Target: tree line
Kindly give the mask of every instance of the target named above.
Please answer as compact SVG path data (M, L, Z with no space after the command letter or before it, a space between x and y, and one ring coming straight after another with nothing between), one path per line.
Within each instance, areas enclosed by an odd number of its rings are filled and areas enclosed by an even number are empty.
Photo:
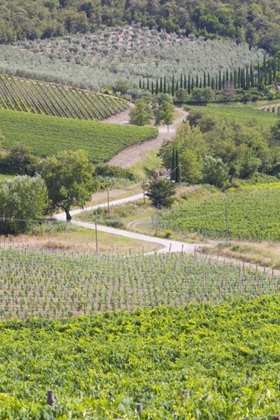
M199 111L190 111L187 123L178 128L176 138L171 142L165 142L162 146L159 153L166 168L173 168L180 165L180 179L184 182L193 184L206 183L222 188L237 184L241 180L250 179L256 175L265 176L275 176L277 181L280 177L280 120L269 130L265 130L255 127L243 125L235 120L226 118L222 121L212 116L207 115Z
M214 76L213 76L205 72L202 77L198 76L194 77L183 73L178 80L173 76L167 78L166 76L158 78L155 80L148 78L139 80L139 89L150 91L153 94L166 93L176 97L177 92L180 92L178 99L184 101L182 89L189 95L197 88L210 88L214 91L222 91L226 85L228 87L230 86L236 89L248 90L252 88L256 88L261 91L266 86L270 86L274 85L276 88L280 83L280 52L277 56L269 58L264 57L263 63L259 64L256 66L251 66L230 71L220 72Z
M131 0L39 0L35 2L30 0L2 0L0 7L0 43L14 42L18 40L58 37L71 33L94 31L100 28L136 23L156 29L164 29L168 32L175 32L187 36L192 33L197 36L202 35L208 38L215 38L219 37L234 39L239 43L244 42L264 48L271 54L275 54L280 48L280 36L278 19L280 12L280 3L273 0L266 0L265 4L258 2L246 2L239 0L207 2L199 0L161 1L154 0L140 1L136 2Z

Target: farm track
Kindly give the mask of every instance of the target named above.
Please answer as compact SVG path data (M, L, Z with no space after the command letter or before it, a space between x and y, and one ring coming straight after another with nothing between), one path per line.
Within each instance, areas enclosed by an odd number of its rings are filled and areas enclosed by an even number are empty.
M190 243L151 236L127 230L114 228L98 224L97 227L98 231L107 233L109 234L122 236L140 241L153 243L159 246L159 250L151 253L151 254L158 253L182 252L190 254L222 263L237 264L244 268L245 267L260 271L264 273L270 272L272 276L280 276L280 270L273 269L254 263L248 262L234 258L226 257L222 255L202 253L201 249L207 247L211 248L213 245L217 245L219 241L210 241L206 243L198 242L194 243ZM110 202L110 206L118 205L124 203L137 201L143 198L143 193L117 200ZM80 214L86 211L92 211L101 207L107 207L107 203L100 204L82 209L78 209L71 212L72 216ZM83 222L75 220L71 220L73 224L89 229L95 230L95 224L87 222ZM65 220L65 213L61 213L54 216L57 220Z
M108 163L112 165L119 166L125 168L129 167L135 164L144 157L147 151L160 148L164 140L172 140L175 136L177 127L186 117L188 113L180 108L175 108L176 111L182 114L182 116L176 119L173 124L169 126L169 131L166 126L160 126L158 136L154 139L145 141L139 144L137 144L123 150L112 158ZM129 111L124 111L115 116L111 117L108 119L104 120L104 122L108 122L116 124L120 124L124 121L129 120Z

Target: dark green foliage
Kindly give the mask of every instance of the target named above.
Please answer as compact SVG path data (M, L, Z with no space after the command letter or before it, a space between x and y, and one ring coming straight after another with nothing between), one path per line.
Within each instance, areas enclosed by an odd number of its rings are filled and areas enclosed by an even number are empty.
M128 169L122 168L118 166L114 166L107 164L100 164L95 167L95 171L94 174L95 176L112 177L122 179L127 179L131 181L135 181L135 177L134 176Z
M158 208L166 207L170 207L173 203L175 199L174 197L176 192L176 188L174 184L170 180L163 178L159 178L150 182L148 188L148 192L145 194L151 199L152 205Z
M17 175L27 175L31 176L35 175L36 168L39 158L30 153L30 149L23 144L22 143L18 143L9 150L0 153L0 174Z

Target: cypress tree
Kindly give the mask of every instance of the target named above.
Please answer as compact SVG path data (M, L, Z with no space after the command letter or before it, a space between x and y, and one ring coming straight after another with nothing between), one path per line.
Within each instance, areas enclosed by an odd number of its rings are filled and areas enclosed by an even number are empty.
M175 170L176 166L175 165L175 150L173 147L172 154L171 168L171 172L170 177L171 181L176 181L175 179L176 175Z
M140 78L139 81L139 89L142 89L142 83Z
M222 82L221 71L219 71L219 77L218 81L219 79L218 86L218 90L221 91L222 87Z
M195 87L198 88L199 86L199 77L197 74L196 79Z
M206 74L204 71L203 80L203 86L205 89L207 85L206 78Z
M150 90L150 86L149 79L147 76L147 90Z
M225 80L227 83L229 80L229 74L228 69L226 69Z
M192 76L191 81L191 90L193 90L195 86L194 79Z
M248 67L246 67L246 80L245 78L246 82L246 89L249 89L250 87L250 77Z
M207 86L210 87L211 85L211 81L210 74L208 71L207 80Z
M154 94L154 83L152 79L151 86L151 93Z
M180 183L180 171L179 160L178 149L176 149L175 160L175 166L176 164L175 169L176 167L175 174L175 181L176 183Z
M175 91L177 92L179 89L179 83L177 78L176 82Z
M172 75L171 84L171 93L174 98L175 92L175 84L174 75Z
M163 85L163 93L166 93L166 76L164 76Z
M269 64L269 71L268 84L271 85L272 83L272 70L271 61Z
M186 88L187 90L187 78L185 74L184 76L184 86L183 84L185 90Z
M202 79L200 76L199 81L199 88L202 88Z
M255 86L254 80L254 76L253 67L251 64L250 69L250 86L253 87Z
M162 77L160 77L160 84L159 91L161 94L163 90L162 87Z
M155 93L158 94L159 93L159 89L158 78L156 80L156 84Z
M183 86L183 76L181 72L180 79L180 87L182 90Z
M238 85L239 90L241 86L241 69L239 66L238 71L238 84L237 82Z
M187 87L188 91L189 96L191 92L191 78L189 74L188 77L188 85Z
M211 87L214 91L215 89L215 80L213 76L211 79Z

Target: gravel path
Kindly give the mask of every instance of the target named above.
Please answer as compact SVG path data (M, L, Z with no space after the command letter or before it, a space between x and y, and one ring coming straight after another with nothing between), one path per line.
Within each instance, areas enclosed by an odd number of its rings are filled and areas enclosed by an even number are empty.
M131 166L136 163L144 157L147 151L160 148L164 140L170 140L175 137L177 126L187 117L187 112L179 108L175 108L175 111L179 112L182 115L174 121L174 123L168 127L166 126L160 126L158 136L154 139L143 142L139 144L134 145L122 151L115 156L107 163L118 166L125 168ZM129 111L125 111L104 121L105 122L110 122L115 124L119 124L124 121L129 121Z
M196 243L190 244L188 243L150 236L129 231L110 227L102 225L97 226L98 231L116 235L124 236L130 238L138 240L157 244L161 249L157 252L182 252L193 253L197 247L201 246L203 244ZM110 202L110 206L112 206L135 201L143 199L143 193L141 193L136 195L113 201ZM104 203L92 206L83 209L79 209L71 211L72 216L79 214L86 211L92 211L100 207L107 207L107 203ZM71 224L72 223L76 225L95 230L95 224L93 223L76 221L77 220L72 220ZM65 213L61 213L53 216L58 220L65 220Z

